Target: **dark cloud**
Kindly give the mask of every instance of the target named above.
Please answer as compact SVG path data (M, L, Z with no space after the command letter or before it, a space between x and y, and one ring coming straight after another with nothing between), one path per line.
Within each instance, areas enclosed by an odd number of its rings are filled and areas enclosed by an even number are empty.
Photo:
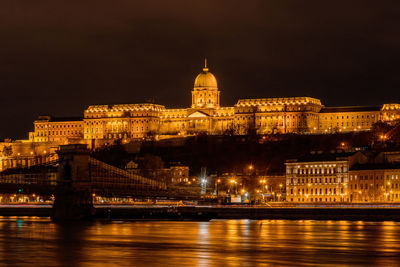
M194 78L201 69L204 56L209 59L211 71L216 75L220 85L222 104L233 105L238 98L258 97L307 96L319 97L327 106L381 104L387 102L400 102L399 89L400 5L395 1L275 1L260 0L244 1L231 0L173 1L122 1L81 0L77 1L58 1L2 0L0 6L0 82L2 114L0 128L0 137L26 137L34 119L40 114L52 114L60 116L82 115L84 108L90 104L121 103L136 103L154 97L158 103L171 107L186 107L190 105L190 92Z

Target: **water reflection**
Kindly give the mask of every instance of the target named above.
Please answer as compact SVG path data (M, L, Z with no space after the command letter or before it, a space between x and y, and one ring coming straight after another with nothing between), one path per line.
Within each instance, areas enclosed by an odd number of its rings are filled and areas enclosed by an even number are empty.
M370 223L366 222L332 221L294 221L272 220L257 221L245 220L219 220L208 222L153 222L127 221L72 223L55 224L46 219L24 217L0 218L0 253L1 265L24 266L149 266L246 266L261 265L266 263L281 265L320 265L324 263L332 265L383 265L388 266L397 265L400 261L400 224L395 222Z

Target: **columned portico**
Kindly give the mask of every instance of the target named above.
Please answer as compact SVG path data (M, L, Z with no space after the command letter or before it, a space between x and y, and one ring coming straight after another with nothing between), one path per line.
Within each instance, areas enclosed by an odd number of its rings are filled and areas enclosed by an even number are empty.
M192 112L188 117L188 131L191 132L211 132L212 128L212 123L210 115L203 111L199 110L193 110L193 114Z

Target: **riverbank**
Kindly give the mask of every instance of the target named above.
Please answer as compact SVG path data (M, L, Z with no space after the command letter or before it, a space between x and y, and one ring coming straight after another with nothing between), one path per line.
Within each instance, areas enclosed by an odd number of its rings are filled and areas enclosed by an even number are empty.
M279 208L249 207L166 207L162 208L158 207L126 208L122 207L114 208L96 208L96 218L124 219L160 219L183 220L200 220L223 219L252 219L256 220L265 219L304 220L345 220L384 221L400 221L400 208L315 208Z
M114 220L119 219L124 220L194 220L199 221L217 219L251 219L258 220L262 219L295 220L332 220L393 221L400 221L400 208L396 207L302 207L282 207L278 208L262 207L243 207L221 206L187 206L179 207L115 206L95 207L95 212L94 219L110 219ZM49 217L51 212L51 206L47 205L39 206L11 206L6 206L0 207L0 216L26 216Z

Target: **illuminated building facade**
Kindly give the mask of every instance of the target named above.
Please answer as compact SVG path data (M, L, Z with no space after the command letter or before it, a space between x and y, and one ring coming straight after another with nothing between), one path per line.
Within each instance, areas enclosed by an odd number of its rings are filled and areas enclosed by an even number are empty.
M376 163L372 164L357 165L351 168L349 174L349 193L352 202L400 202L400 182L399 178L400 174L400 163Z
M176 109L168 109L162 105L147 103L141 104L97 105L89 106L84 112L83 118L53 118L49 116L41 116L34 122L34 132L30 133L30 140L34 142L45 142L68 143L85 142L95 147L116 140L127 142L149 137L154 138L166 138L174 136L186 136L200 133L215 134L222 134L227 132L240 135L246 134L250 131L260 134L287 133L326 133L369 130L373 124L379 121L392 121L400 119L400 104L386 104L381 107L374 106L368 107L340 107L334 108L324 107L319 99L308 97L245 99L241 99L232 107L220 107L220 93L216 78L205 65L202 72L195 78L192 94L192 103L190 108Z
M311 155L305 158L286 161L286 200L289 202L350 202L351 200L348 188L349 178L349 167L359 162L366 163L367 157L360 152L348 154L347 153L329 154L322 155L318 154Z
M316 154L302 159L290 160L286 161L286 189L287 195L286 200L290 202L389 202L400 202L400 152L383 152L376 155L369 153L355 152L357 153L350 153L326 154L320 155Z
M189 181L189 168L188 166L178 165L175 165L171 166L167 169L166 170L168 177L168 183L174 183L176 184L181 183L185 183Z
M81 140L83 135L83 128L84 121L80 118L56 118L49 116L40 116L34 123L34 131L30 135L30 140L37 143L44 142L55 142L64 144L65 143L74 143Z
M85 110L82 118L57 118L49 116L40 116L34 123L34 131L29 133L29 139L11 143L5 142L0 144L1 157L0 161L7 161L8 166L16 166L17 156L30 158L32 154L41 155L52 152L61 144L67 144L86 143L93 148L112 143L117 140L124 143L136 140L151 139L159 139L173 137L182 137L204 133L209 134L233 134L242 135L250 133L264 134L285 133L328 133L369 130L376 121L395 121L400 119L400 104L386 104L380 107L342 107L336 108L324 107L319 99L308 97L241 99L232 107L220 107L220 93L217 80L205 64L202 71L195 79L191 97L192 101L190 108L174 109L169 109L162 105L150 103L136 104L102 105L92 105ZM11 152L3 153L4 147L12 146ZM36 147L46 147L40 149Z

